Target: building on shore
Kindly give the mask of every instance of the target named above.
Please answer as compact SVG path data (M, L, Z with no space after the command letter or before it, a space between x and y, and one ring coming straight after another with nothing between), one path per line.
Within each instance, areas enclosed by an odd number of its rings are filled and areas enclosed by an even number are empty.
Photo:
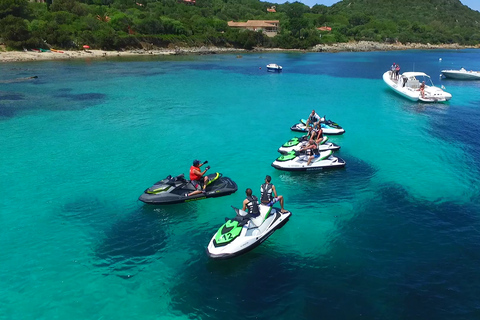
M331 27L323 26L318 28L317 29L317 30L322 31L324 31L331 32L332 28Z
M276 36L279 31L280 25L278 20L249 20L246 22L239 22L229 21L228 24L229 27L242 29L254 31L262 31L266 36L271 37Z
M272 6L271 8L267 8L267 12L274 13L276 13L276 6Z

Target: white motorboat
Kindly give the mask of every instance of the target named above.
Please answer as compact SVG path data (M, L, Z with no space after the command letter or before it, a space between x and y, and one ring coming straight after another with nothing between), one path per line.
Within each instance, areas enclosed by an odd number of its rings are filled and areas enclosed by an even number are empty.
M265 67L267 67L267 71L272 72L281 72L283 68L282 67L282 66L275 64L269 64Z
M440 74L446 78L447 78L463 80L480 80L480 72L478 71L468 71L464 68L459 69L461 70L442 70Z
M422 72L406 72L402 74L396 80L391 75L391 71L388 71L383 74L383 81L392 89L399 94L413 101L432 102L442 102L450 100L453 96L451 94L438 87L434 86L430 76ZM423 98L421 94L420 87L423 81L425 81L424 96Z

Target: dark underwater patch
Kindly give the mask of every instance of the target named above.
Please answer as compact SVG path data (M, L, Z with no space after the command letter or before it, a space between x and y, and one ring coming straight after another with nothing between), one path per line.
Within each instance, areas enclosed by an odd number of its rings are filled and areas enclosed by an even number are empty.
M63 98L75 101L96 101L103 100L105 99L107 95L106 94L96 93L87 93L77 94L67 93L63 93L56 96L62 98Z
M415 200L405 189L393 184L386 184L378 190L378 196L366 205L364 209L357 213L353 219L344 223L339 239L332 248L331 255L342 257L347 261L355 261L357 268L366 273L361 286L356 289L376 292L376 288L385 291L374 298L380 304L389 305L386 315L399 314L401 319L449 319L454 318L458 309L474 310L476 302L473 298L476 287L463 275L475 273L476 263L480 258L480 237L477 231L480 226L477 216L480 208L475 205L467 206L448 202L444 203L436 203Z
M476 164L477 170L480 171L480 110L476 108L460 106L456 106L454 111L443 114L436 114L434 119L431 120L432 130L428 133L445 141L450 141L454 143L458 142L469 146L469 150L468 150Z
M480 241L478 215L480 207L460 205L453 203L433 203L426 201L418 201L399 185L387 183L378 189L375 197L361 205L353 219L342 221L338 232L331 237L329 253L312 257L306 257L293 253L281 255L269 248L268 240L252 252L230 260L220 261L211 260L199 249L178 273L177 282L170 290L172 298L171 307L186 315L216 319L234 318L239 319L316 319L320 317L327 319L386 319L396 315L401 319L452 319L461 314L470 319L475 313L477 284L473 280L478 270L477 263L480 259ZM299 235L290 237L301 244L303 230L289 230ZM206 244L210 236L206 235L197 240Z
M112 225L110 229L106 231L104 237L95 249L95 260L91 263L96 267L102 269L102 273L106 275L115 275L124 278L129 278L141 271L144 266L159 258L158 253L166 246L167 236L163 225L156 220L155 215L147 214L140 210L129 215L127 219L119 221Z
M70 202L68 202L62 206L61 210L61 214L64 218L71 219L80 219L84 220L89 221L96 216L101 214L102 211L105 211L105 204L101 202L98 198L85 196L74 199Z
M0 118L11 118L15 116L17 112L17 108L16 110L12 105L5 105L0 103Z
M0 95L0 101L5 100L11 100L15 101L24 100L25 98L26 97L22 94L4 94Z
M346 155L342 157L341 152L333 154L344 159L347 163L344 168L319 171L311 173L303 172L288 172L290 178L295 180L298 184L293 195L288 197L288 203L302 204L308 202L322 201L335 202L342 202L346 199L353 198L369 184L369 180L375 175L376 170L366 162L360 159ZM282 194L280 189L278 194Z

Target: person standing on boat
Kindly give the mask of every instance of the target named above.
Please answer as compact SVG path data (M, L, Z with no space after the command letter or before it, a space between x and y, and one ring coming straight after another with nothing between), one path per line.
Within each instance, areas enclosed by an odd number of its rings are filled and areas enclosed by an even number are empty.
M257 197L252 194L252 190L248 187L246 190L246 198L243 202L242 210L246 212L248 208L248 213L255 217L260 215L260 212Z
M400 68L401 67L397 64L395 68L395 80L398 80L399 78Z
M422 81L422 82L420 86L419 90L423 99L425 99L425 91L424 93L425 87L425 81Z
M312 110L312 111L308 118L306 122L306 128L310 127L309 126L309 124L315 125L316 123L320 121L321 118L320 117L315 111L316 110Z
M202 163L201 164L199 160L195 160L194 159L193 164L190 168L190 178L191 182L195 188L196 190L192 192L187 194L187 196L190 196L202 193L205 193L205 190L208 183L208 178L209 177L204 174L210 169L210 166L207 166L203 172L199 169L205 164L209 162L207 161L206 161ZM203 183L203 188L202 186Z
M395 73L396 65L395 61L390 68L391 73L390 74L391 80L393 80Z
M267 175L265 179L265 183L261 185L260 189L261 193L261 203L264 205L269 206L273 206L274 203L279 202L281 207L281 212L286 212L288 211L284 209L284 199L282 195L277 195L276 189L274 185L270 183L271 181L271 176Z

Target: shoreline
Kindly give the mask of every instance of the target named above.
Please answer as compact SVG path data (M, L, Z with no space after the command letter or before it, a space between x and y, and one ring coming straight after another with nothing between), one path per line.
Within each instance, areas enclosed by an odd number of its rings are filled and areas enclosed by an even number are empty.
M65 50L41 52L31 51L0 51L0 63L61 60L98 58L144 56L175 55L196 55L226 53L244 53L267 52L329 52L333 53L340 52L358 52L381 51L391 51L436 49L471 49L480 48L480 45L474 46L465 46L457 44L445 44L437 45L412 43L403 44L399 43L393 44L387 44L370 41L355 42L328 44L320 44L310 49L292 49L270 48L255 48L251 50L231 48L207 47L208 46L187 48L161 49L145 50L141 49L121 51L89 50Z

